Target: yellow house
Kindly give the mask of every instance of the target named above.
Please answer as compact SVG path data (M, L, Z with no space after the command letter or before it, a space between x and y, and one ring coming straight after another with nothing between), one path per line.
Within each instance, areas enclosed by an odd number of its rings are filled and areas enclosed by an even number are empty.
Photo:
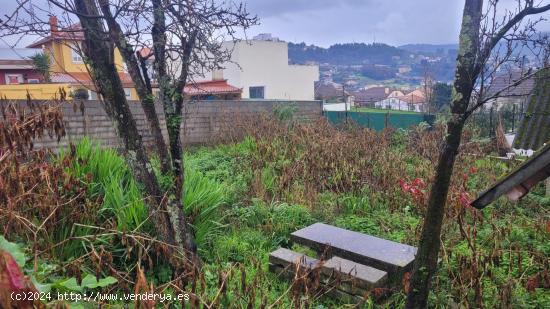
M58 93L60 88L64 89L66 93L71 94L80 89L87 91L89 99L97 99L95 88L81 55L80 44L84 37L80 24L74 24L67 28L59 29L57 18L53 16L49 19L50 27L50 35L28 46L27 49L35 49L37 53L42 51L49 56L51 62L50 73L50 81L31 79L27 80L26 76L32 74L36 75L32 68L28 68L28 59L14 60L9 60L11 73L5 73L5 83L0 85L0 97L5 97L9 99L26 99L28 92L32 99L53 99ZM134 101L138 98L131 79L125 68L122 58L119 52L115 50L114 61L122 81L127 98ZM16 66L26 60L25 69L21 64L19 70ZM0 64L0 76L2 73L2 68ZM29 70L27 74L25 70Z

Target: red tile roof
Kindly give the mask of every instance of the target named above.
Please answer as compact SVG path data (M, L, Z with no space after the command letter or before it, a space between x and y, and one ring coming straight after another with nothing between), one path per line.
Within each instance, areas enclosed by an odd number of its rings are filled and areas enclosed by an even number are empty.
M226 80L215 80L211 81L196 82L191 84L186 85L183 92L187 95L196 95L219 94L227 94L231 93L240 94L242 91L242 89L228 84Z
M6 60L0 59L0 66L8 65L15 66L20 66L26 68L34 68L33 61L31 60Z
M496 75L493 79L490 85L486 90L486 94L489 96L495 96L498 92L500 97L530 96L532 92L535 87L535 78L528 78L522 81L525 77L527 73L520 70L513 70L509 72L503 72ZM519 81L521 81L517 86L511 86Z
M374 102L385 99L387 97L386 88L387 87L374 87L367 89L358 91L354 93L355 99L356 101L365 102Z
M401 96L395 97L398 99L402 101L406 102L410 104L422 104L426 103L426 99L425 97L416 95L411 93L403 96Z
M27 48L40 48L44 44L56 40L65 40L82 41L84 38L84 34L81 26L79 22L68 27L57 30L52 29L49 36L45 37L34 43L30 44Z

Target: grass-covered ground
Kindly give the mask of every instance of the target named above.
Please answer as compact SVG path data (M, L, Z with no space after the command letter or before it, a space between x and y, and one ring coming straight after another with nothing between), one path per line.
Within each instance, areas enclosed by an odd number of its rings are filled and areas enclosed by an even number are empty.
M221 261L234 261L252 267L259 261L266 272L268 253L280 246L290 247L289 233L318 221L404 243L416 245L428 187L421 184L429 182L433 165L433 153L421 154L432 147L424 144L425 149L412 151L415 138L423 138L423 144L435 136L436 132L384 133L371 137L383 144L372 149L360 148L369 145L369 140L357 141L359 132L336 137L328 141L321 132L311 128L286 130L287 134L261 134L235 145L203 149L188 155L188 163L198 166L206 175L235 190L239 197L220 209L224 228L213 239L207 261L213 268ZM548 224L550 200L543 197L544 188L540 187L518 204L511 204L502 199L483 211L478 211L466 205L469 199L511 168L509 164L496 160L463 156L458 164L443 235L444 243L440 268L434 282L431 305L439 307L458 305L469 306L504 307L508 304L515 308L544 308L550 306L549 279L547 273L550 252ZM405 295L403 290L396 289L374 306L393 308L402 306ZM269 275L267 282L276 286L271 295L272 300L285 291L286 283ZM327 298L312 301L320 307L346 306ZM416 185L421 193L413 194L406 193L402 183ZM354 146L348 147L338 144L338 138L354 140ZM370 171L364 174L353 169L358 166ZM310 134L308 138L299 139L295 134ZM383 153L373 154L374 150L383 150ZM353 154L342 154L351 149Z
M281 246L290 247L289 233L315 222L321 222L416 246L440 140L443 135L442 129L374 132L367 130L339 131L323 121L305 124L263 119L248 123L244 139L233 143L188 151L185 156L186 181L184 196L186 213L191 217L202 264L200 271L182 281L171 277L171 271L162 258L163 246L152 240L155 234L139 190L121 156L112 150L102 150L87 140L46 162L39 158L19 167L19 176L6 172L17 168L4 164L1 176L15 178L34 173L38 178L24 188L35 193L3 206L1 220L8 243L0 238L0 247L15 252L24 271L41 290L55 292L78 291L129 292L152 286L155 292L176 293L180 289L201 298L196 303L224 307L246 308L275 307L349 308L354 306L331 298L299 294L302 282L292 283L267 272L268 253ZM538 187L517 205L501 199L481 212L467 206L469 199L512 168L514 164L487 158L490 148L476 143L467 143L457 163L447 207L440 267L434 281L430 301L431 307L546 308L550 306L550 279L548 274L550 250L550 200L544 197L544 187ZM361 307L399 308L404 304L406 281L404 285L368 295ZM45 199L54 187L58 200L52 206ZM2 187L0 198L15 195ZM93 305L80 302L72 307ZM15 208L17 216L6 215ZM119 301L112 304L121 307L124 303ZM41 226L37 233L32 226ZM466 133L465 142L472 136Z

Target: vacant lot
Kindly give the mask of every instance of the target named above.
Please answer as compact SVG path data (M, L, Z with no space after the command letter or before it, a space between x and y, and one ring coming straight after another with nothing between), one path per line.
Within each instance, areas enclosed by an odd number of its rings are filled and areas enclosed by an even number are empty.
M140 191L121 156L112 150L102 150L87 139L58 155L30 155L16 165L14 160L1 160L0 219L4 235L11 243L0 240L0 245L16 255L22 268L40 290L55 292L94 292L117 293L137 291L152 291L175 294L184 291L193 294L191 303L242 308L272 305L278 308L313 305L317 308L351 307L330 298L299 292L307 282L289 282L267 272L267 254L279 247L290 247L289 233L318 221L416 246L439 143L443 135L441 127L428 132L420 129L406 131L337 130L323 120L308 125L271 119L257 119L246 122L242 139L212 148L200 148L186 154L185 211L191 216L202 265L196 272L183 278L173 278L162 254L165 245L157 243ZM543 197L544 188L539 187L518 205L501 200L482 212L468 207L468 201L496 179L514 167L514 163L494 160L484 156L492 151L490 146L468 143L459 159L453 179L445 223L440 268L435 279L430 304L435 307L464 306L543 308L550 306L548 268L550 251L549 200ZM365 306L395 308L403 306L407 281L402 286L373 292L364 299ZM466 133L465 140L470 142L472 133Z

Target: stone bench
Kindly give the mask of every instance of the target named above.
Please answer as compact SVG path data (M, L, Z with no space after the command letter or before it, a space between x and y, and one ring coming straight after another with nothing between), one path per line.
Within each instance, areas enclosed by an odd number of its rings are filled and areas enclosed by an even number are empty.
M279 268L293 268L300 267L307 271L310 271L319 265L320 261L314 258L309 257L303 254L284 248L280 248L273 252L269 254L269 266L274 269Z
M390 274L402 274L407 271L411 270L417 249L411 246L352 231L321 223L317 223L297 231L291 234L291 238L293 242L307 246L321 253L329 247L331 254L348 259L352 261L386 271Z
M269 255L269 271L290 279L294 278L298 270L298 276L318 276L320 287L325 293L335 296L339 298L354 301L359 301L370 289L381 286L386 282L387 276L387 272L363 265L338 257L333 257L325 262L288 249L280 248Z
M289 277L294 277L298 269L301 274L314 273L319 275L320 282L325 289L331 291L332 295L349 300L360 300L370 289L401 283L402 275L412 267L417 249L414 247L321 223L317 223L290 234L293 242L309 247L315 250L319 256L324 256L324 261L281 247L269 255L269 267L270 271Z

